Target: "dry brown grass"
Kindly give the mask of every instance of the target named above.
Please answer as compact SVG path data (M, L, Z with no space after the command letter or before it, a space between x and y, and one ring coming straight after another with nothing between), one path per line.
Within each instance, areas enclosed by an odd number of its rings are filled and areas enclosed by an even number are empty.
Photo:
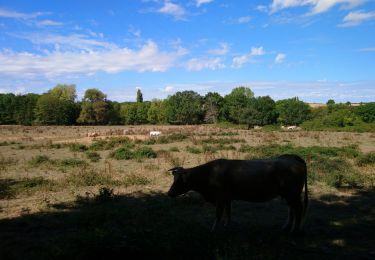
M150 182L143 181L144 185L119 185L114 188L116 192L127 193L142 190L166 191L171 182L170 176L166 174L166 170L172 167L181 166L190 167L218 158L239 159L252 158L249 154L239 152L238 150L242 144L253 146L280 144L289 144L297 146L335 146L339 147L356 144L362 152L375 151L375 140L373 134L361 133L310 132L306 131L286 132L272 132L222 129L209 126L150 126L51 126L0 126L1 135L0 142L14 142L14 144L0 146L0 179L6 179L19 180L23 178L36 178L40 177L60 183L71 174L77 172L78 168L63 168L50 165L30 168L29 161L37 155L47 155L52 160L60 161L66 159L73 158L85 161L88 168L107 175L114 180L123 180L132 176L138 175ZM149 138L147 133L152 130L159 130L165 135L173 133L182 133L189 134L189 138L184 141L165 144L155 144L151 146L157 153L157 158L133 160L116 160L108 158L111 150L97 151L101 158L98 162L90 162L84 152L71 152L68 145L57 148L53 145L68 143L84 143L88 144L96 140L85 136L89 132L97 132L103 134L95 139L104 139L119 136L126 136L133 140L145 141ZM27 207L33 212L38 211L36 205L42 204L46 197L50 199L56 198L60 201L66 201L73 200L77 194L84 194L98 187L83 187L73 188L68 185L55 190L42 192L43 196L37 192L27 198L0 199L0 218L14 217L28 212ZM224 140L244 140L245 143L239 142L232 143L230 149L210 147L204 149L202 141L211 139ZM371 183L375 181L371 176L374 166L365 166L361 170ZM202 152L197 154L185 151L187 146L195 147ZM124 132L127 135L119 135ZM209 146L216 146L210 143Z

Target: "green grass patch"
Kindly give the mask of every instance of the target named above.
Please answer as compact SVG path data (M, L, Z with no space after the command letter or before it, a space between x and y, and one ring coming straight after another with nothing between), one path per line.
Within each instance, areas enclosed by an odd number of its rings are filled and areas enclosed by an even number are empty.
M134 158L134 154L132 150L131 150L127 147L123 147L116 149L117 150L111 152L109 156L111 158L113 158L117 160L129 160Z
M134 157L137 158L155 158L157 157L157 153L150 147L139 147L141 148L137 148L134 152Z
M111 138L104 140L99 140L90 145L89 149L93 151L109 150L119 146L126 146L130 148L134 147L135 145L129 138L125 137L118 137L116 138Z
M102 172L98 172L94 170L90 170L82 169L78 171L70 174L65 178L64 182L65 184L78 187L83 186L109 185L117 186L121 184L121 182L115 180L109 175Z
M374 165L375 163L375 152L371 152L362 155L357 158L356 163L359 166Z
M191 146L186 146L186 151L193 154L199 154L203 152L204 151L198 148L199 147Z
M75 144L71 144L69 147L70 151L75 152L84 152L88 150L88 147L86 145L82 144L74 143Z
M0 179L0 199L9 199L14 198L21 195L27 195L29 196L39 191L55 191L58 185L55 181L45 179L41 177L37 177L33 178L23 178L18 180L12 179Z
M100 154L94 151L87 151L85 152L87 159L88 159L92 162L98 162L101 158Z
M122 182L122 184L126 186L141 185L146 185L150 183L151 182L147 177L136 175L138 174L130 174L126 176L125 177Z
M243 139L235 138L213 138L211 137L207 139L202 139L200 142L203 144L213 144L222 145L238 143L243 143L247 142Z

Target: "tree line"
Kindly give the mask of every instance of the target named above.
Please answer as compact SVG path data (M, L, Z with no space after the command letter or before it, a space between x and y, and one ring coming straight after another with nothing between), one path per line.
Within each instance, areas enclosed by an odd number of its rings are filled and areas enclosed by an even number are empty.
M337 104L332 100L327 101L327 106L313 109L306 103L298 99L297 97L275 101L270 96L263 96L255 97L251 89L243 86L234 88L228 95L223 96L215 92L210 92L203 96L193 91L182 91L169 96L163 100L155 99L151 101L144 101L142 93L138 88L136 101L119 103L107 99L106 94L97 89L87 89L82 100L77 101L76 85L58 85L41 95L32 93L23 95L5 94L0 94L0 124L41 125L107 125L124 124L128 125L145 124L173 124L177 125L228 122L235 124L245 124L249 127L280 124L287 125L296 125L305 124L315 129L323 126L342 127L375 122L375 103L369 103L354 107L349 104Z

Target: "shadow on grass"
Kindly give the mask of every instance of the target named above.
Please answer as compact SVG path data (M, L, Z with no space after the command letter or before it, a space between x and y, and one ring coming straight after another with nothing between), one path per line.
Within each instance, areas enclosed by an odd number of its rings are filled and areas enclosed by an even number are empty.
M261 204L234 202L232 215L234 222L230 228L222 229L215 233L211 233L210 228L214 218L214 208L205 203L195 193L176 199L171 199L161 193L120 195L106 198L79 199L75 204L56 204L51 211L27 215L12 219L0 220L0 259L50 259L54 258L75 259L145 258L182 259L299 259L369 259L375 257L375 251L372 247L375 243L375 190L369 191L357 191L355 195L350 197L324 196L317 199L312 199L304 228L304 235L297 236L284 235L279 231L287 214L285 202L277 200Z

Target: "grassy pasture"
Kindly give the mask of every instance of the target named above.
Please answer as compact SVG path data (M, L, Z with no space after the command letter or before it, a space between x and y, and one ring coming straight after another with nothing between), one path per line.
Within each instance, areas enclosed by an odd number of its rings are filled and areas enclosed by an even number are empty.
M40 127L0 126L0 259L49 259L53 257L78 259L85 258L106 258L120 254L125 257L159 257L177 259L199 258L210 259L314 259L318 258L329 259L369 259L374 257L375 232L373 228L375 221L375 135L371 133L328 132L298 131L293 132L271 131L251 131L236 129L216 128L212 126L146 126ZM305 158L308 164L308 179L311 202L302 235L296 236L281 234L280 228L286 218L287 210L285 202L279 199L264 203L235 202L233 206L233 224L212 234L210 230L215 214L214 208L193 192L176 199L170 199L165 194L173 180L166 170L175 166L191 167L217 158L249 159L271 157L283 153L295 153ZM151 130L160 130L164 135L157 139L150 139L147 134ZM93 138L85 137L88 132L98 132L101 136Z

